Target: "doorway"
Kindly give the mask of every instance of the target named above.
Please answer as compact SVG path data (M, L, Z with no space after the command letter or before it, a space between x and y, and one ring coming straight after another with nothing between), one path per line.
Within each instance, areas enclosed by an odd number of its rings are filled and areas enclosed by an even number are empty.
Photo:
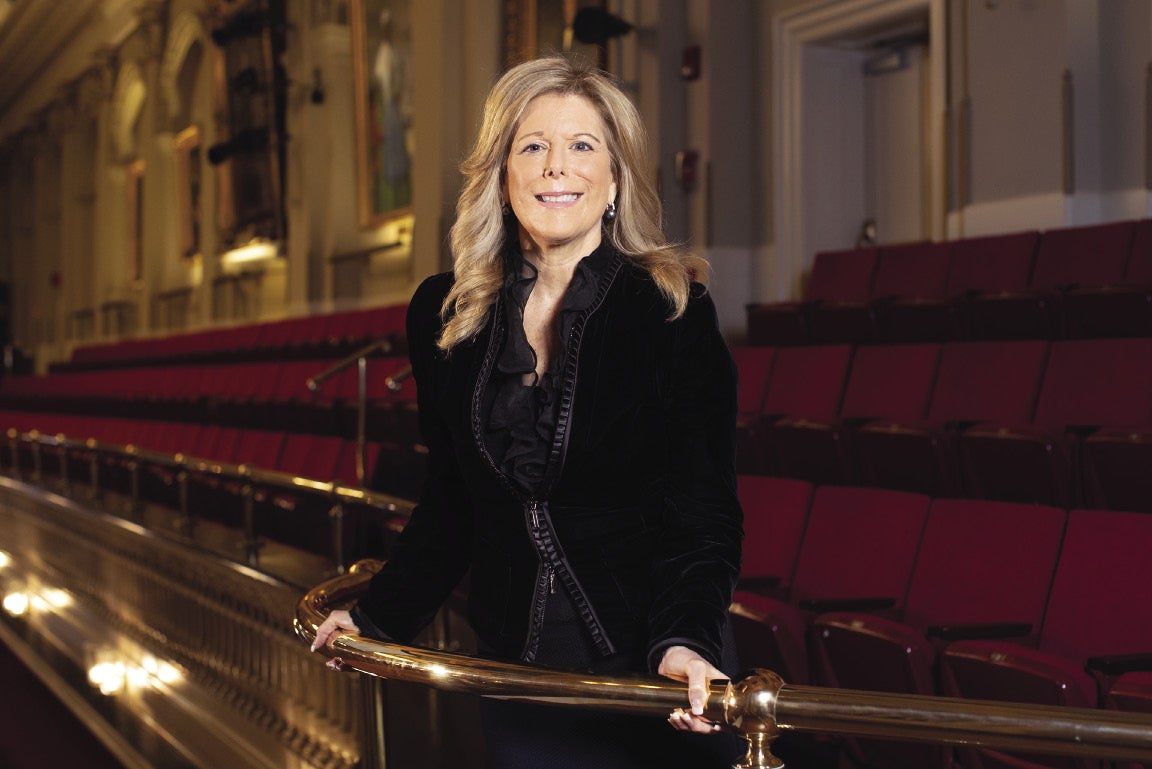
M851 248L859 242L866 222L874 224L870 231L878 244L940 238L944 236L944 0L840 0L814 2L780 14L774 20L776 142L775 183L776 266L770 301L799 297L813 258L818 251Z

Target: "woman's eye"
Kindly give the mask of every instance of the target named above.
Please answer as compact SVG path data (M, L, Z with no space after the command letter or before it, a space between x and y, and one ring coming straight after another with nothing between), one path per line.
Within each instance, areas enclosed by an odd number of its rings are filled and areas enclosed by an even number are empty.
M522 153L533 153L541 151L544 147L539 143L530 143L522 148Z
M591 151L593 148L588 142L584 141L577 141L571 146L574 150L583 152L587 151Z

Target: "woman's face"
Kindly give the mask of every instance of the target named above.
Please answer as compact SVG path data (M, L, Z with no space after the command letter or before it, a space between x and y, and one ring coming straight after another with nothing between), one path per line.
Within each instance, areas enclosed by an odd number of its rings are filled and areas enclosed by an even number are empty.
M549 253L580 257L590 254L601 242L601 219L609 202L615 201L617 187L613 177L605 127L598 112L586 98L574 95L545 94L530 101L514 136L507 160L504 193L519 222L521 239L526 252Z

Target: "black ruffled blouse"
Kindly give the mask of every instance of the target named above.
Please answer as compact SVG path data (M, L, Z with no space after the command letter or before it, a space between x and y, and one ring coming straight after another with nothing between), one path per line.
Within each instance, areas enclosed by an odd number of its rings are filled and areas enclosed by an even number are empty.
M563 371L569 350L568 340L575 321L594 302L599 282L611 260L611 251L603 245L579 262L558 313L557 321L560 344L548 370L540 378L536 377L536 355L527 339L523 322L524 309L537 280L538 272L515 246L509 251L502 295L505 318L505 338L488 387L484 414L485 440L489 451L507 477L529 496L535 496L541 489L555 430L559 406L561 382L559 372Z

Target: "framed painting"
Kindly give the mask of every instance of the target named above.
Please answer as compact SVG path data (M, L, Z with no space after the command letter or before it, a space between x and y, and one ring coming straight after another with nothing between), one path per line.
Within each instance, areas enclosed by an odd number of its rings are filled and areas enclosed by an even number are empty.
M411 13L412 0L351 0L350 5L355 96L358 192L361 226L372 227L410 213L412 201L413 111Z

